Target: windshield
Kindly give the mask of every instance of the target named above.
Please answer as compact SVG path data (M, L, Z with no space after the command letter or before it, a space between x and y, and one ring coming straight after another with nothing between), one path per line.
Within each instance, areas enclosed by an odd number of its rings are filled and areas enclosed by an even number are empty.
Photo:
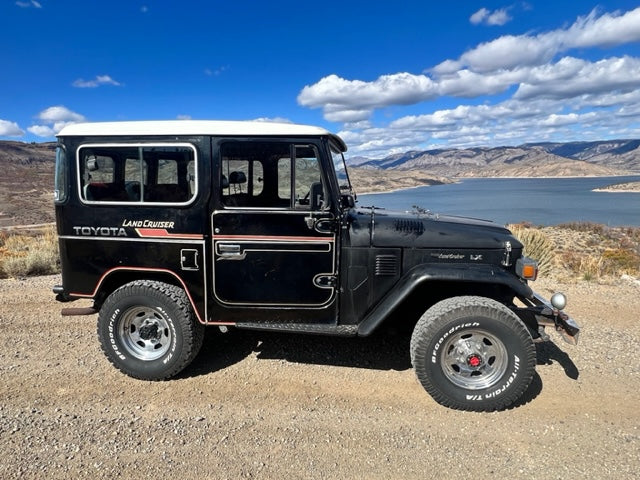
M353 189L351 185L343 153L338 151L331 149L332 159L333 163L340 189L340 194L349 194L354 195Z

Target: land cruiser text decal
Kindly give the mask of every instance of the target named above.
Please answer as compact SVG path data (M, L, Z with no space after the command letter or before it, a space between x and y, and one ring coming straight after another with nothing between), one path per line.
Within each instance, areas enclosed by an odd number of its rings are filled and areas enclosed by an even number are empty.
M122 225L123 227L146 228L161 228L170 229L174 228L174 222L165 221L143 220L132 220L124 219Z

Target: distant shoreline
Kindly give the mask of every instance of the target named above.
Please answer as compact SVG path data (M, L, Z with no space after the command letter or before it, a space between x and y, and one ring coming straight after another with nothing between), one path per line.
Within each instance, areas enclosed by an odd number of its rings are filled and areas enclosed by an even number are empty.
M601 188L593 189L594 192L613 193L640 193L640 180L635 182L628 182L616 184L612 184Z
M365 195L374 195L392 193L410 190L418 188L439 186L440 185L428 184L424 184L422 185L418 185L407 187L398 188L394 188L389 190L376 191L362 192L356 192L356 196ZM459 182L451 182L451 184L455 183ZM446 184L441 184L444 185Z
M626 174L599 176L600 175L584 175L562 176L471 176L451 177L451 184L461 183L459 181L470 179L555 179L594 178L604 178L625 177L640 176L640 171L636 174ZM634 182L626 183L614 184L604 187L593 189L594 192L621 193L640 193L640 182ZM360 192L355 192L359 195L372 195L392 193L425 187L430 187L437 186L440 184L425 184L408 187L394 188L387 190ZM614 187L617 185L635 185L631 188L627 189L615 189L609 187Z

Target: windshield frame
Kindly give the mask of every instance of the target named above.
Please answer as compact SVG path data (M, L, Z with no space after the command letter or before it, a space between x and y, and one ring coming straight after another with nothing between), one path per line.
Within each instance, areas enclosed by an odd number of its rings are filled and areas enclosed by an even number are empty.
M336 176L340 193L341 196L345 190L349 195L356 196L351 182L347 165L343 152L331 145L330 151L332 159L332 163ZM339 178L339 173L342 168L344 171L344 179ZM346 183L342 181L346 179Z

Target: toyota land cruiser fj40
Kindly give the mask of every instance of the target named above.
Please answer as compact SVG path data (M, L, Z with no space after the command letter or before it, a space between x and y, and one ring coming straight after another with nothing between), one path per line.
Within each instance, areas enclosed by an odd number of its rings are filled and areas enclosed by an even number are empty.
M419 381L437 402L452 408L483 411L506 408L521 397L531 383L536 363L535 343L550 339L544 329L549 326L575 345L580 328L563 310L566 298L558 293L547 303L527 285L537 277L537 262L522 256L523 246L507 229L492 222L419 212L393 212L373 207L357 208L342 154L348 149L342 139L324 129L302 125L250 122L168 121L146 122L89 123L67 126L59 133L56 166L55 203L63 282L52 289L60 302L91 298L92 308L63 308L63 315L98 314L98 337L108 361L127 375L144 380L164 380L181 372L200 351L205 326L347 336L367 336L384 324L400 319L412 322L413 332L408 350Z

